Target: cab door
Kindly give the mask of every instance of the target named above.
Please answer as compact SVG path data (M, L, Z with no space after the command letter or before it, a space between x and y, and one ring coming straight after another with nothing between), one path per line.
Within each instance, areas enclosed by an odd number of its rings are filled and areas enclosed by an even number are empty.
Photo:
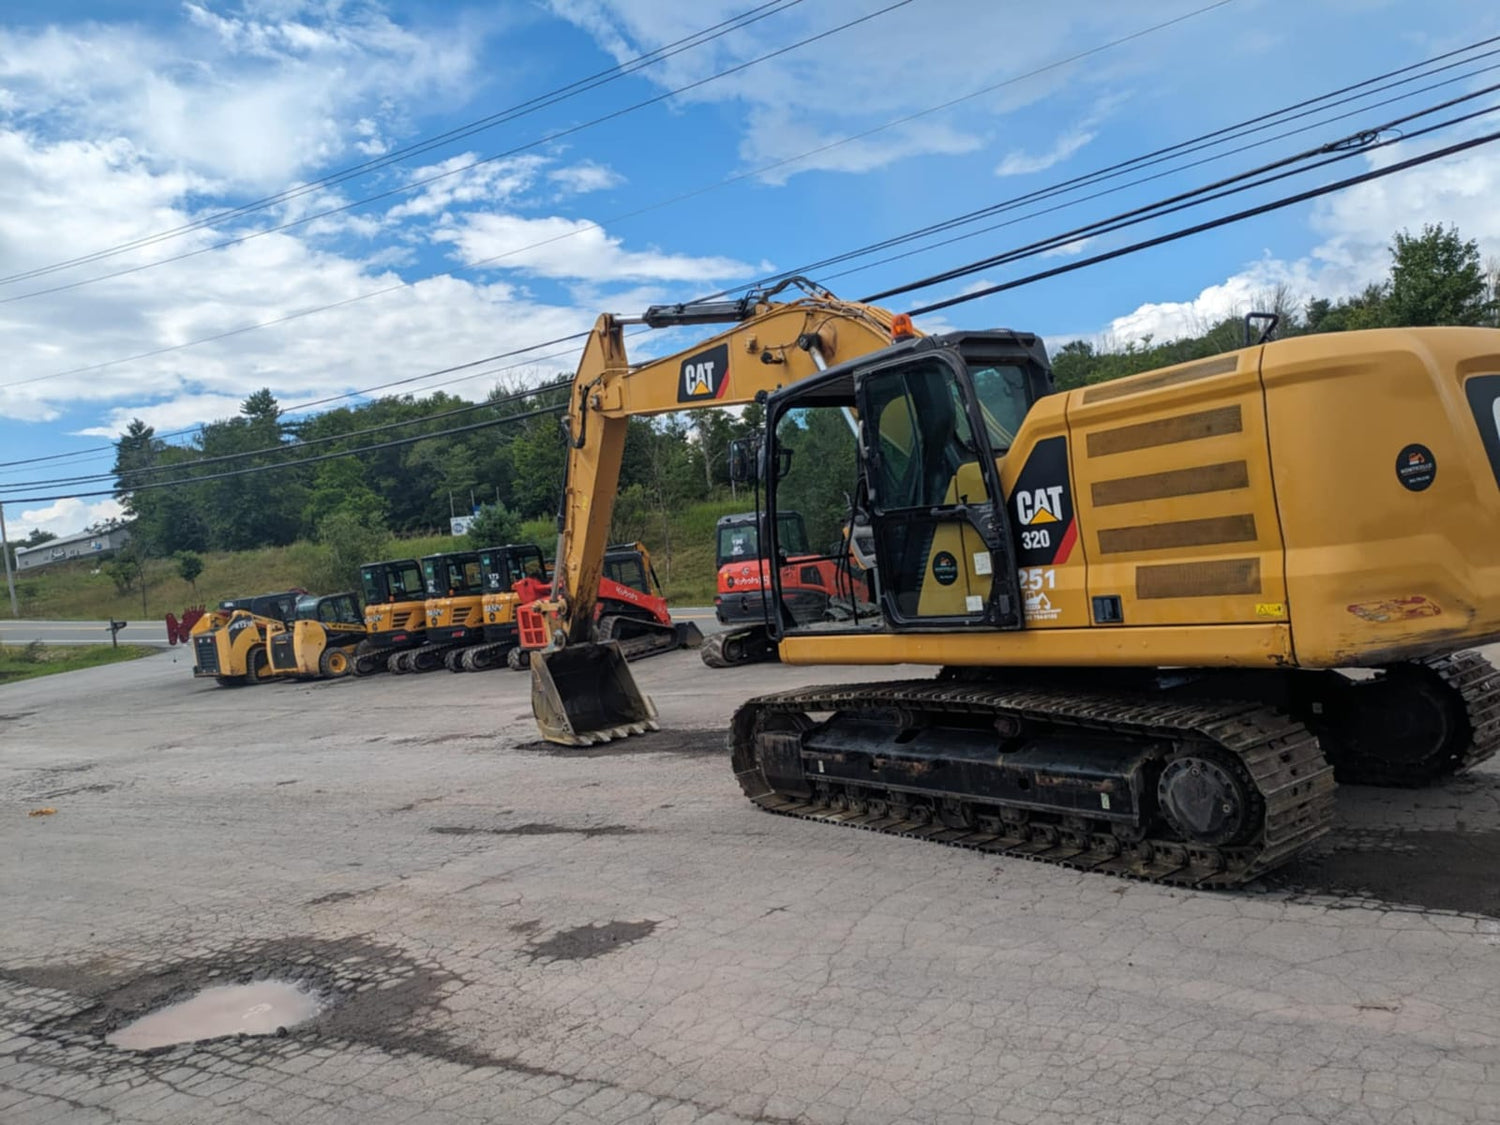
M983 626L1012 629L1021 627L1019 591L1003 506L994 501L999 492L994 458L968 379L968 372L941 352L866 372L857 380L856 395L860 409L862 450L884 614L892 626Z

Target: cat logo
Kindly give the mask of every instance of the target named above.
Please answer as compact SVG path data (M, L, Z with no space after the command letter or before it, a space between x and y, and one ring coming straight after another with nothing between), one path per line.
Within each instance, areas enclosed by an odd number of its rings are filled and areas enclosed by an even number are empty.
M678 390L678 402L686 402L720 397L726 388L729 371L729 352L727 344L722 344L690 356L682 361Z
M1033 490L1018 490L1014 495L1017 517L1023 526L1032 526L1060 522L1063 506L1062 495L1064 490L1062 486L1052 486Z

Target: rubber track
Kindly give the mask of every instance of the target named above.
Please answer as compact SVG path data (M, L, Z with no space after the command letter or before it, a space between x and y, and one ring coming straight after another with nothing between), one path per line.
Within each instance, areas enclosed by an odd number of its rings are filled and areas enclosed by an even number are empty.
M1153 837L1133 846L1108 833L1077 833L1053 823L1003 824L999 833L862 813L794 795L763 791L766 783L757 766L737 770L737 778L749 799L767 811L1001 854L1172 885L1212 888L1237 887L1280 865L1326 833L1332 823L1334 779L1313 734L1297 721L1254 702L1173 702L1070 691L1018 689L928 681L823 686L758 697L741 706L733 721L734 761L752 763L756 713L776 712L791 714L913 706L925 711L1012 713L1034 722L1119 734L1130 739L1193 736L1206 739L1237 757L1265 800L1265 828L1258 844L1235 847L1206 847ZM874 796L891 793L860 785L859 790Z
M763 648L754 642L754 629L729 629L707 636L699 650L700 657L706 666L717 669L730 668L755 663L774 662L777 658L776 646L767 639ZM741 650L744 655L739 660L731 661L724 656L724 645L736 636L745 642Z
M625 660L632 661L674 650L679 646L675 626L663 626L657 622L627 615L603 615L597 623L596 636L598 642L618 641ZM624 625L647 627L649 631L641 635L623 638L618 635Z

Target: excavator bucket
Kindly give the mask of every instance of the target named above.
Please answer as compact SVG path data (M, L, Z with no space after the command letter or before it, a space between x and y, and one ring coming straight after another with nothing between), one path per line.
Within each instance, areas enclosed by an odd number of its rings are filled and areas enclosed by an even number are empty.
M694 621L674 622L674 626L678 644L680 648L696 649L702 646L704 639L702 632Z
M564 745L585 746L659 729L654 703L638 689L618 642L579 644L551 652L537 651L532 654L531 664L533 712L544 739Z

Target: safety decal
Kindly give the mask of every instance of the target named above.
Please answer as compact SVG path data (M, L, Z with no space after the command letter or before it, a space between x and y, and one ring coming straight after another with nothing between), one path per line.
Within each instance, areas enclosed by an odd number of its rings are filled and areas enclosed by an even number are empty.
M1412 443L1401 450L1396 461L1396 472L1399 482L1407 489L1414 492L1424 491L1433 483L1437 469L1435 458L1428 447L1418 443Z
M940 551L933 556L931 567L934 579L940 584L945 586L952 585L958 577L958 566L956 557L948 551Z
M1017 547L1017 561L1020 567L1041 567L1066 563L1076 541L1077 532L1069 481L1067 439L1061 435L1042 439L1034 446L1021 471L1009 498Z
M678 402L687 402L721 397L726 389L729 371L729 349L727 343L717 345L682 360L678 388Z

